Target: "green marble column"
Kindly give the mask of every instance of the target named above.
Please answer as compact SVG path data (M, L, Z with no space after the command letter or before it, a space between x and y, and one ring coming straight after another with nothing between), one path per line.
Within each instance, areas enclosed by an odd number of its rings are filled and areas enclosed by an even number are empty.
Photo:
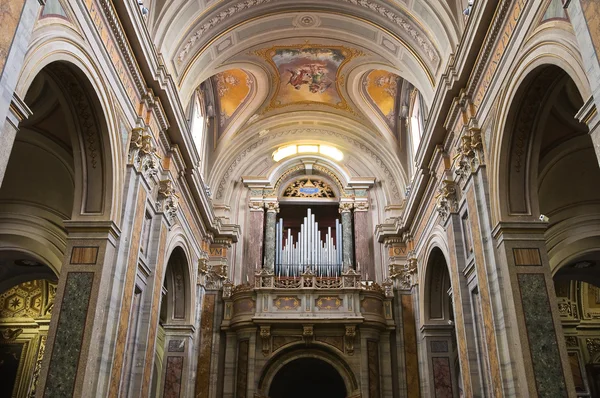
M264 267L270 271L273 271L274 267L275 256L276 222L276 215L279 211L278 202L266 202L265 205L266 210L267 208L265 231L265 244Z
M342 258L343 262L343 269L346 270L350 268L354 268L354 260L353 256L354 252L353 236L352 223L352 203L340 203L340 209L342 225L342 246L343 254Z

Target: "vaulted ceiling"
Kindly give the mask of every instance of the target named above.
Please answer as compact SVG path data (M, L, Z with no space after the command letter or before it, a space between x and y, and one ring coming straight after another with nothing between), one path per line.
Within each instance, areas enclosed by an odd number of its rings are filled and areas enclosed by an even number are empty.
M215 201L227 202L228 185L244 175L267 175L279 166L270 156L276 148L291 142L309 142L333 145L345 152L344 160L337 167L350 179L354 176L373 176L382 182L387 204L400 204L410 178L406 139L402 138L401 118L405 117L410 98L417 89L427 107L431 104L438 79L458 42L464 25L462 12L467 0L322 0L318 1L262 0L155 0L146 4L149 9L148 26L165 64L179 86L182 101L185 106L200 85L210 82L214 98L215 116L218 122L207 179L216 192Z

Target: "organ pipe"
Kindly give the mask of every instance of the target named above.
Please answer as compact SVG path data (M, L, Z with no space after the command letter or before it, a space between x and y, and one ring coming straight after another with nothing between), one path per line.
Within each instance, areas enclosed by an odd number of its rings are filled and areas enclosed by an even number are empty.
M323 240L319 225L309 208L295 240L289 228L285 232L282 218L276 225L276 237L275 272L277 276L290 277L298 277L309 268L318 276L325 277L340 277L342 269L342 239L341 224L339 220L335 219L335 244L332 228L328 227Z

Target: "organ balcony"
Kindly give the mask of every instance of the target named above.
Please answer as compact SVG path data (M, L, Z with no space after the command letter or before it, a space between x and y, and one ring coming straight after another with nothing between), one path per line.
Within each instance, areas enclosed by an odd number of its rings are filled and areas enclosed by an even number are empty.
M224 319L221 326L223 330L236 329L248 326L299 323L312 325L322 323L352 325L362 324L381 329L393 329L395 325L392 316L393 282L385 282L382 286L372 281L362 281L359 273L350 268L337 277L326 277L318 276L308 268L297 277L281 277L264 268L255 275L254 285L247 283L235 286L228 282L223 285Z

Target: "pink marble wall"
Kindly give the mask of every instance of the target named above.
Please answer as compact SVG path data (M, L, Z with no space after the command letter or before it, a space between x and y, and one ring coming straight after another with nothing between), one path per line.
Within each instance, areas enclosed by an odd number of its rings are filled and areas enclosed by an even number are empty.
M435 398L453 398L452 381L450 365L449 358L445 357L432 357L433 367L433 371L435 394Z
M184 357L167 356L166 374L165 377L164 394L164 398L179 398L180 396L183 365Z

